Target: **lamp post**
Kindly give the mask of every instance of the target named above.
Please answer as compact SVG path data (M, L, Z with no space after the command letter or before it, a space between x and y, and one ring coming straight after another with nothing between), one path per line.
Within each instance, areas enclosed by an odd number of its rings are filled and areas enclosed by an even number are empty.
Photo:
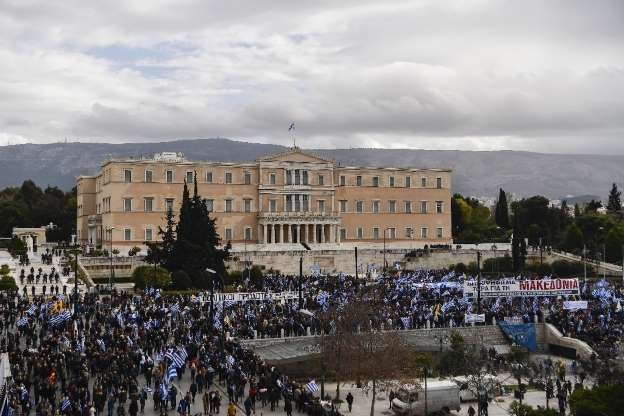
M390 227L386 227L388 228L384 228L383 233L383 254L384 270L387 269L386 252L386 232L392 228Z
M495 262L497 266L497 258L496 253L497 247L496 245L492 245L491 248L493 257L492 260L492 274L494 277L495 273Z
M74 246L70 252L74 255L74 310L74 314L77 318L78 314L78 304L79 300L78 291L78 255L80 251L78 246L77 241L74 240Z
M113 230L116 228L113 226L108 226L107 229L109 236L110 252L109 250L110 262L110 266L109 285L109 289L112 294L112 284L114 277L113 255Z
M298 293L298 298L299 310L303 309L302 285L303 277L303 257L301 254L299 261L299 272Z
M477 313L481 315L481 272L480 268L481 254L479 250L477 250Z
M207 268L206 271L207 272L211 274L210 296L210 325L212 329L214 326L214 277L217 273L213 269Z

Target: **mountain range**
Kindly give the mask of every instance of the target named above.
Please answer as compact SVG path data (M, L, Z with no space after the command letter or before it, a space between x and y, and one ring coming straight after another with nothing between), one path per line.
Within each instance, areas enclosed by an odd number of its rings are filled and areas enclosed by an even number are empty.
M338 164L355 166L388 166L422 168L453 168L453 191L465 195L483 197L496 197L499 187L518 196L542 195L554 199L585 195L596 195L605 199L614 181L621 189L624 182L624 160L623 156L551 154L515 151L480 151L358 148L346 149L313 149L307 149L317 154L335 159ZM152 143L126 143L122 144L79 142L40 144L23 144L0 147L0 187L17 186L27 179L31 179L40 186L50 185L70 190L78 175L93 174L98 171L101 161L108 157L143 157L166 151L181 152L191 161L251 161L261 156L284 151L287 147L271 144L254 143L218 138L214 139L180 140Z

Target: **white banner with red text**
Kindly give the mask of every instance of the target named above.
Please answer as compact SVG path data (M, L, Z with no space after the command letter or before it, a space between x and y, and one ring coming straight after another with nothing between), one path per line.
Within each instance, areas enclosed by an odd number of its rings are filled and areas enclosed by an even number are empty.
M579 295L579 283L577 278L570 278L566 279L521 280L511 279L489 280L481 280L480 287L481 297L531 297L558 296ZM465 296L477 296L477 280L470 280L464 282L463 288Z

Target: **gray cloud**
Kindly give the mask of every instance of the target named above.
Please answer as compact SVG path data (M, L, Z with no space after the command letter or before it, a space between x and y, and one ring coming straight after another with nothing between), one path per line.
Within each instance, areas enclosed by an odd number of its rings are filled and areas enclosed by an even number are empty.
M294 120L301 139L321 147L389 147L485 149L512 149L555 152L624 153L624 54L622 50L624 7L619 0L591 3L579 0L506 2L483 0L469 2L429 1L242 1L131 2L113 1L95 5L73 0L41 3L17 0L0 3L0 143L43 142L68 138L72 140L140 141L186 138L225 137L284 144L291 140L285 128Z

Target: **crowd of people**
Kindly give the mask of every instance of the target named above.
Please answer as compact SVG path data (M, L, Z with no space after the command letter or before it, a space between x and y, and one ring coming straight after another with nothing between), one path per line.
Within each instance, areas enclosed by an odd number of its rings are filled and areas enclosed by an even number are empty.
M144 410L148 400L152 400L154 409L163 415L173 409L183 416L197 413L218 414L221 408L234 409L239 406L249 415L258 407L294 409L318 416L336 411L324 408L309 381L293 380L236 341L242 338L303 335L327 330L321 317L326 310L364 297L372 305L371 326L382 329L408 329L465 325L465 315L476 312L475 300L463 297L463 277L446 270L418 270L411 272L396 272L368 282L345 275L308 277L302 282L295 276L268 275L259 283L241 282L238 291L296 292L301 284L302 299L284 301L210 302L206 293L172 296L150 289L142 293L83 294L77 306L72 304L72 296L58 290L45 296L5 295L0 299L0 350L9 354L14 384L7 394L7 406L13 414L21 416L33 410L39 415L95 415L106 411L108 416L136 415ZM484 298L481 307L488 324L509 316L519 317L526 322L546 319L560 328L565 334L583 339L595 347L608 343L611 353L618 354L624 319L618 298L621 289L602 281L583 287L580 298L589 300L588 310L563 310L563 298ZM53 282L59 275L54 269L47 277L32 269L25 278Z

